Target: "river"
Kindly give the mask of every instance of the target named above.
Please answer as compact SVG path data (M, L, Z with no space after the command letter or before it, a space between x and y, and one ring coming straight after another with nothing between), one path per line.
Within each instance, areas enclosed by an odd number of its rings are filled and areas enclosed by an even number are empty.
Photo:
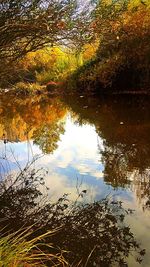
M86 189L85 202L96 201L107 196L122 201L124 207L135 210L131 216L127 216L126 222L130 227L136 238L146 250L146 254L141 264L137 263L133 257L129 257L129 267L134 267L139 266L146 267L150 267L150 159L150 111L149 100L141 97L106 97L102 99L97 99L94 95L90 96L80 94L60 97L50 97L39 95L32 97L20 97L12 96L7 93L1 96L0 115L0 165L1 179L4 179L5 175L11 172L16 173L35 157L36 159L33 164L38 168L42 168L47 171L45 178L45 185L50 188L49 197L53 200L68 192L70 199L75 200L78 193Z

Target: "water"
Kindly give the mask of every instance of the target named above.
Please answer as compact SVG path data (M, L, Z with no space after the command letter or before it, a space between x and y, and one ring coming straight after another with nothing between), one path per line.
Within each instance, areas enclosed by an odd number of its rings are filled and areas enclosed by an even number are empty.
M84 190L88 190L84 201L89 202L98 200L111 194L115 199L122 201L125 208L135 209L134 214L125 220L138 240L146 250L146 254L143 261L140 266L150 267L150 250L149 246L150 242L150 204L150 120L149 122L150 115L149 100L138 98L127 98L123 99L119 97L103 99L99 100L93 96L77 95L79 96L67 96L62 99L56 98L48 98L45 96L37 96L33 98L25 98L25 99L10 97L6 96L1 96L0 119L0 130L1 142L0 140L1 180L5 176L6 172L18 172L19 168L23 168L33 157L38 156L34 164L36 168L43 168L49 172L45 177L46 186L50 188L49 197L54 200L61 196L64 193L68 193L71 199L75 200L78 192ZM133 257L129 257L129 266L139 266L135 261Z

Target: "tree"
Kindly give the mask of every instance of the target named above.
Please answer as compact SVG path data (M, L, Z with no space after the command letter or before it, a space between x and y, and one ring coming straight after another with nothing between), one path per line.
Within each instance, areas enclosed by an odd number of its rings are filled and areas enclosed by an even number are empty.
M0 3L0 9L1 13L0 22L0 55L1 59L10 58L15 59L25 54L30 51L34 51L42 47L47 44L52 45L57 43L62 44L66 44L70 39L72 42L77 39L77 35L79 39L79 29L82 29L82 34L84 30L81 26L81 24L84 28L83 22L85 16L85 12L79 10L76 0L65 0L67 1L59 0L33 0L35 1L27 0L19 0L21 1L13 0L14 1L8 0L2 0ZM80 36L81 39L81 33Z
M81 71L81 79L79 75L79 81L83 81L87 84L97 81L99 82L99 87L103 89L107 86L107 89L112 88L112 83L114 90L127 90L131 89L134 90L139 89L149 89L150 57L149 58L150 48L149 44L150 40L150 24L149 11L150 5L147 0L143 1L124 0L114 1L98 1L92 15L93 16L93 20L90 26L91 33L95 38L99 39L99 46L97 50L97 54L96 59L93 60L93 66L89 65L85 70Z
M70 22L72 10L74 9L73 5L74 3L69 4L70 1L43 1L39 0L30 1L26 0L16 1L9 1L1 1L0 8L1 12L0 25L0 50L1 58L8 58L13 57L13 59L25 54L30 51L36 50L46 44L53 44L55 41L60 39L59 35L68 27L68 23ZM66 15L68 11L68 18Z
M87 29L88 29L90 18L90 13L88 10L88 6L83 9L80 8L77 0L33 0L35 1L27 0L0 0L0 10L1 14L0 19L0 66L1 80L7 79L16 73L16 61L31 51L35 51L46 46L61 45L70 46L80 46L89 39L89 35Z

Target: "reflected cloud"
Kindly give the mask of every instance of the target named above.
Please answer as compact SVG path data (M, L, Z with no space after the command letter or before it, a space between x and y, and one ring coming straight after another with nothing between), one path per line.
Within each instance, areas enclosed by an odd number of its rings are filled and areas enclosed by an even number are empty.
M82 191L82 190L86 190L88 194L84 195L84 201L88 202L88 203L95 199L97 194L98 194L98 188L93 186L89 186L88 184L81 180L75 179L73 181L68 179L68 177L64 175L60 175L56 173L51 173L51 174L47 176L45 180L46 184L50 190L49 193L50 191L49 195L51 200L55 201L60 197L61 197L63 193L68 194L69 198L71 201L75 201L78 197L79 193L83 192Z
M103 167L101 163L100 165L97 143L97 135L93 126L87 125L83 127L76 124L68 116L66 123L65 134L61 136L61 140L58 147L52 155L46 155L39 159L37 165L48 169L50 173L50 177L51 177L49 182L52 188L58 186L58 191L60 190L66 192L65 188L66 189L71 191L73 189L68 188L70 181L74 181L74 188L75 184L77 178L83 177L86 181L86 187L89 182L92 187L92 180L100 180L103 176Z
M77 178L82 180L81 188L82 186L83 190L88 188L88 192L91 192L90 197L95 198L102 193L100 189L98 184L93 181L99 181L103 176L103 167L99 160L99 156L97 142L97 135L93 126L87 125L83 127L76 124L72 120L69 115L66 119L64 136L62 134L60 140L58 143L58 147L53 154L48 155L44 155L38 159L35 163L36 168L46 168L49 172L49 176L46 180L47 185L51 190L55 196L65 193L63 192L71 194L74 199L76 195L76 188ZM41 155L42 153L38 146L31 140L30 142L14 143L7 143L7 156L10 156L10 162L15 163L15 159L19 160L18 161L22 168L30 159L36 155ZM106 192L108 186L103 183L103 180L101 180L101 187L106 189L104 191ZM12 150L15 158L10 154ZM14 169L13 164L11 164L11 168Z

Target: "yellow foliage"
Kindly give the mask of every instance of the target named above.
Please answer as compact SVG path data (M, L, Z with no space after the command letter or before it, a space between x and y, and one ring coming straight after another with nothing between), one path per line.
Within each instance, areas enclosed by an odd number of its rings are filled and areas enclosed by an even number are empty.
M38 50L35 52L29 52L20 62L21 67L27 70L28 69L36 67L42 67L47 69L53 67L54 65L60 57L63 58L65 57L65 53L58 47L50 47L52 48L47 48L39 50Z
M143 5L148 8L150 7L150 1L148 0L142 0L144 1L138 0L130 0L128 7L129 10L135 8L135 7L139 7L139 6Z
M62 120L66 113L66 109L62 105L57 99L53 99L51 104L50 98L47 102L46 98L43 107L43 103L42 96L36 96L31 98L31 97L24 99L17 99L15 102L13 98L9 100L9 106L6 104L8 99L4 97L2 100L1 114L0 119L0 136L2 137L5 132L8 140L13 141L19 140L20 141L24 141L33 137L34 132L42 128L45 123L50 125Z
M94 57L99 46L99 40L97 39L94 43L90 44L88 44L84 45L83 50L83 60L87 61L88 60L92 59Z
M82 53L76 53L76 51L71 51L66 48L56 47L48 47L43 49L28 53L19 63L19 69L23 71L23 77L25 71L26 75L25 76L29 77L29 81L31 80L35 81L40 84L44 84L52 80L53 81L57 81L63 79L64 79L70 74L78 67L82 65Z

